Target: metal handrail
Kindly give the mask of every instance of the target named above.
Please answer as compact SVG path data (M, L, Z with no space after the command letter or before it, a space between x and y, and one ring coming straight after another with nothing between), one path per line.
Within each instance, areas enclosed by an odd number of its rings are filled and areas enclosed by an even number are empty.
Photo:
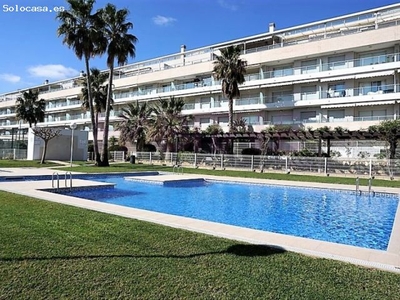
M67 184L67 176L69 173L70 177L70 190L72 190L72 173L69 171L68 170L65 174L65 185L66 189L68 187Z
M52 177L52 188L54 188L54 177L56 174L57 182L57 192L59 189L59 176L58 172L53 172Z
M174 174L176 169L177 173L178 174L183 174L183 167L181 165L177 164L173 166L173 172Z
M359 177L357 177L356 180L356 195L361 195L361 191L359 189Z

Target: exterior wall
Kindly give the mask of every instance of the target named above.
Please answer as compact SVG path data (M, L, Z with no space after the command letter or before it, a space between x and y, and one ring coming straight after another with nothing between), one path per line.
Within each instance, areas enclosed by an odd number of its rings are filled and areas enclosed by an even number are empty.
M67 129L61 130L61 135L49 141L46 156L46 160L54 160L69 161L71 156L71 130ZM88 148L88 132L84 131L74 130L73 158L73 160L82 161L87 160ZM33 134L32 130L29 130L28 137L28 147L27 160L39 160L41 159L44 146L44 142L41 138L37 137Z

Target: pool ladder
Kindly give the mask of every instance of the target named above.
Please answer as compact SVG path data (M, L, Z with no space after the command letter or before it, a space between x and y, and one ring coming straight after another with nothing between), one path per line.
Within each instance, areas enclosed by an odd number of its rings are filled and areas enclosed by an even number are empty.
M55 178L56 180L57 185L56 187L57 191L58 191L60 187L59 180L59 174L58 172L54 172L52 175L52 188L55 189ZM65 185L66 189L68 187L67 182L67 177L69 174L69 179L70 183L69 187L71 191L72 189L72 173L68 171L68 172L65 173Z
M181 165L177 164L173 166L173 172L174 174L176 170L177 174L183 174L183 167Z
M368 194L374 196L375 196L375 192L373 191L372 190L372 179L374 178L370 177L368 181ZM359 188L359 177L357 177L356 180L356 195L361 195L361 192Z

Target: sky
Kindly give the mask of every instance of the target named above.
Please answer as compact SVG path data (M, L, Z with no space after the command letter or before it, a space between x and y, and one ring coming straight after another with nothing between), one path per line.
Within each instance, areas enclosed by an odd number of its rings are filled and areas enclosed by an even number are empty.
M274 22L278 30L325 19L397 3L399 1L387 0L96 0L95 9L103 7L110 1L118 8L126 8L130 11L129 19L134 25L131 33L137 37L135 58L129 60L129 63L137 62L179 52L183 43L189 50L235 39L268 32L269 23ZM61 8L68 9L68 3L64 0L0 0L0 44L1 48L0 65L0 94L28 88L42 83L46 80L52 82L76 76L84 69L84 62L79 60L72 50L62 43L62 38L57 36L57 29L60 24L56 18L57 14L56 10ZM91 67L106 69L105 56L92 60ZM40 7L48 12L27 12L33 7Z

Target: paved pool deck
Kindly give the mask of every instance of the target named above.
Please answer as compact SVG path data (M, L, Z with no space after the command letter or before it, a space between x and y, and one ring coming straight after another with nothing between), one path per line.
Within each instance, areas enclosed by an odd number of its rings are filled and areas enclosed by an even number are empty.
M56 180L41 180L39 181L0 181L0 190L21 194L45 200L121 216L155 223L176 228L198 232L224 238L256 244L261 244L278 247L291 251L317 257L339 260L367 267L375 268L393 272L400 273L400 201L397 211L389 244L387 251L375 250L333 243L263 231L206 221L131 208L72 197L45 191L56 185ZM355 186L315 183L227 177L203 175L181 174L162 173L156 176L126 176L136 180L142 180L162 183L166 181L188 179L198 179L267 184L349 190L355 190ZM69 187L69 173L67 177L67 182L65 182L65 172L44 168L1 168L0 177L18 177L32 175L51 175L55 172L59 172L59 188ZM78 179L73 179L73 187L92 187L110 184ZM400 189L373 187L373 192L400 194ZM368 192L368 187L359 187L364 194ZM72 177L76 173L72 172Z

